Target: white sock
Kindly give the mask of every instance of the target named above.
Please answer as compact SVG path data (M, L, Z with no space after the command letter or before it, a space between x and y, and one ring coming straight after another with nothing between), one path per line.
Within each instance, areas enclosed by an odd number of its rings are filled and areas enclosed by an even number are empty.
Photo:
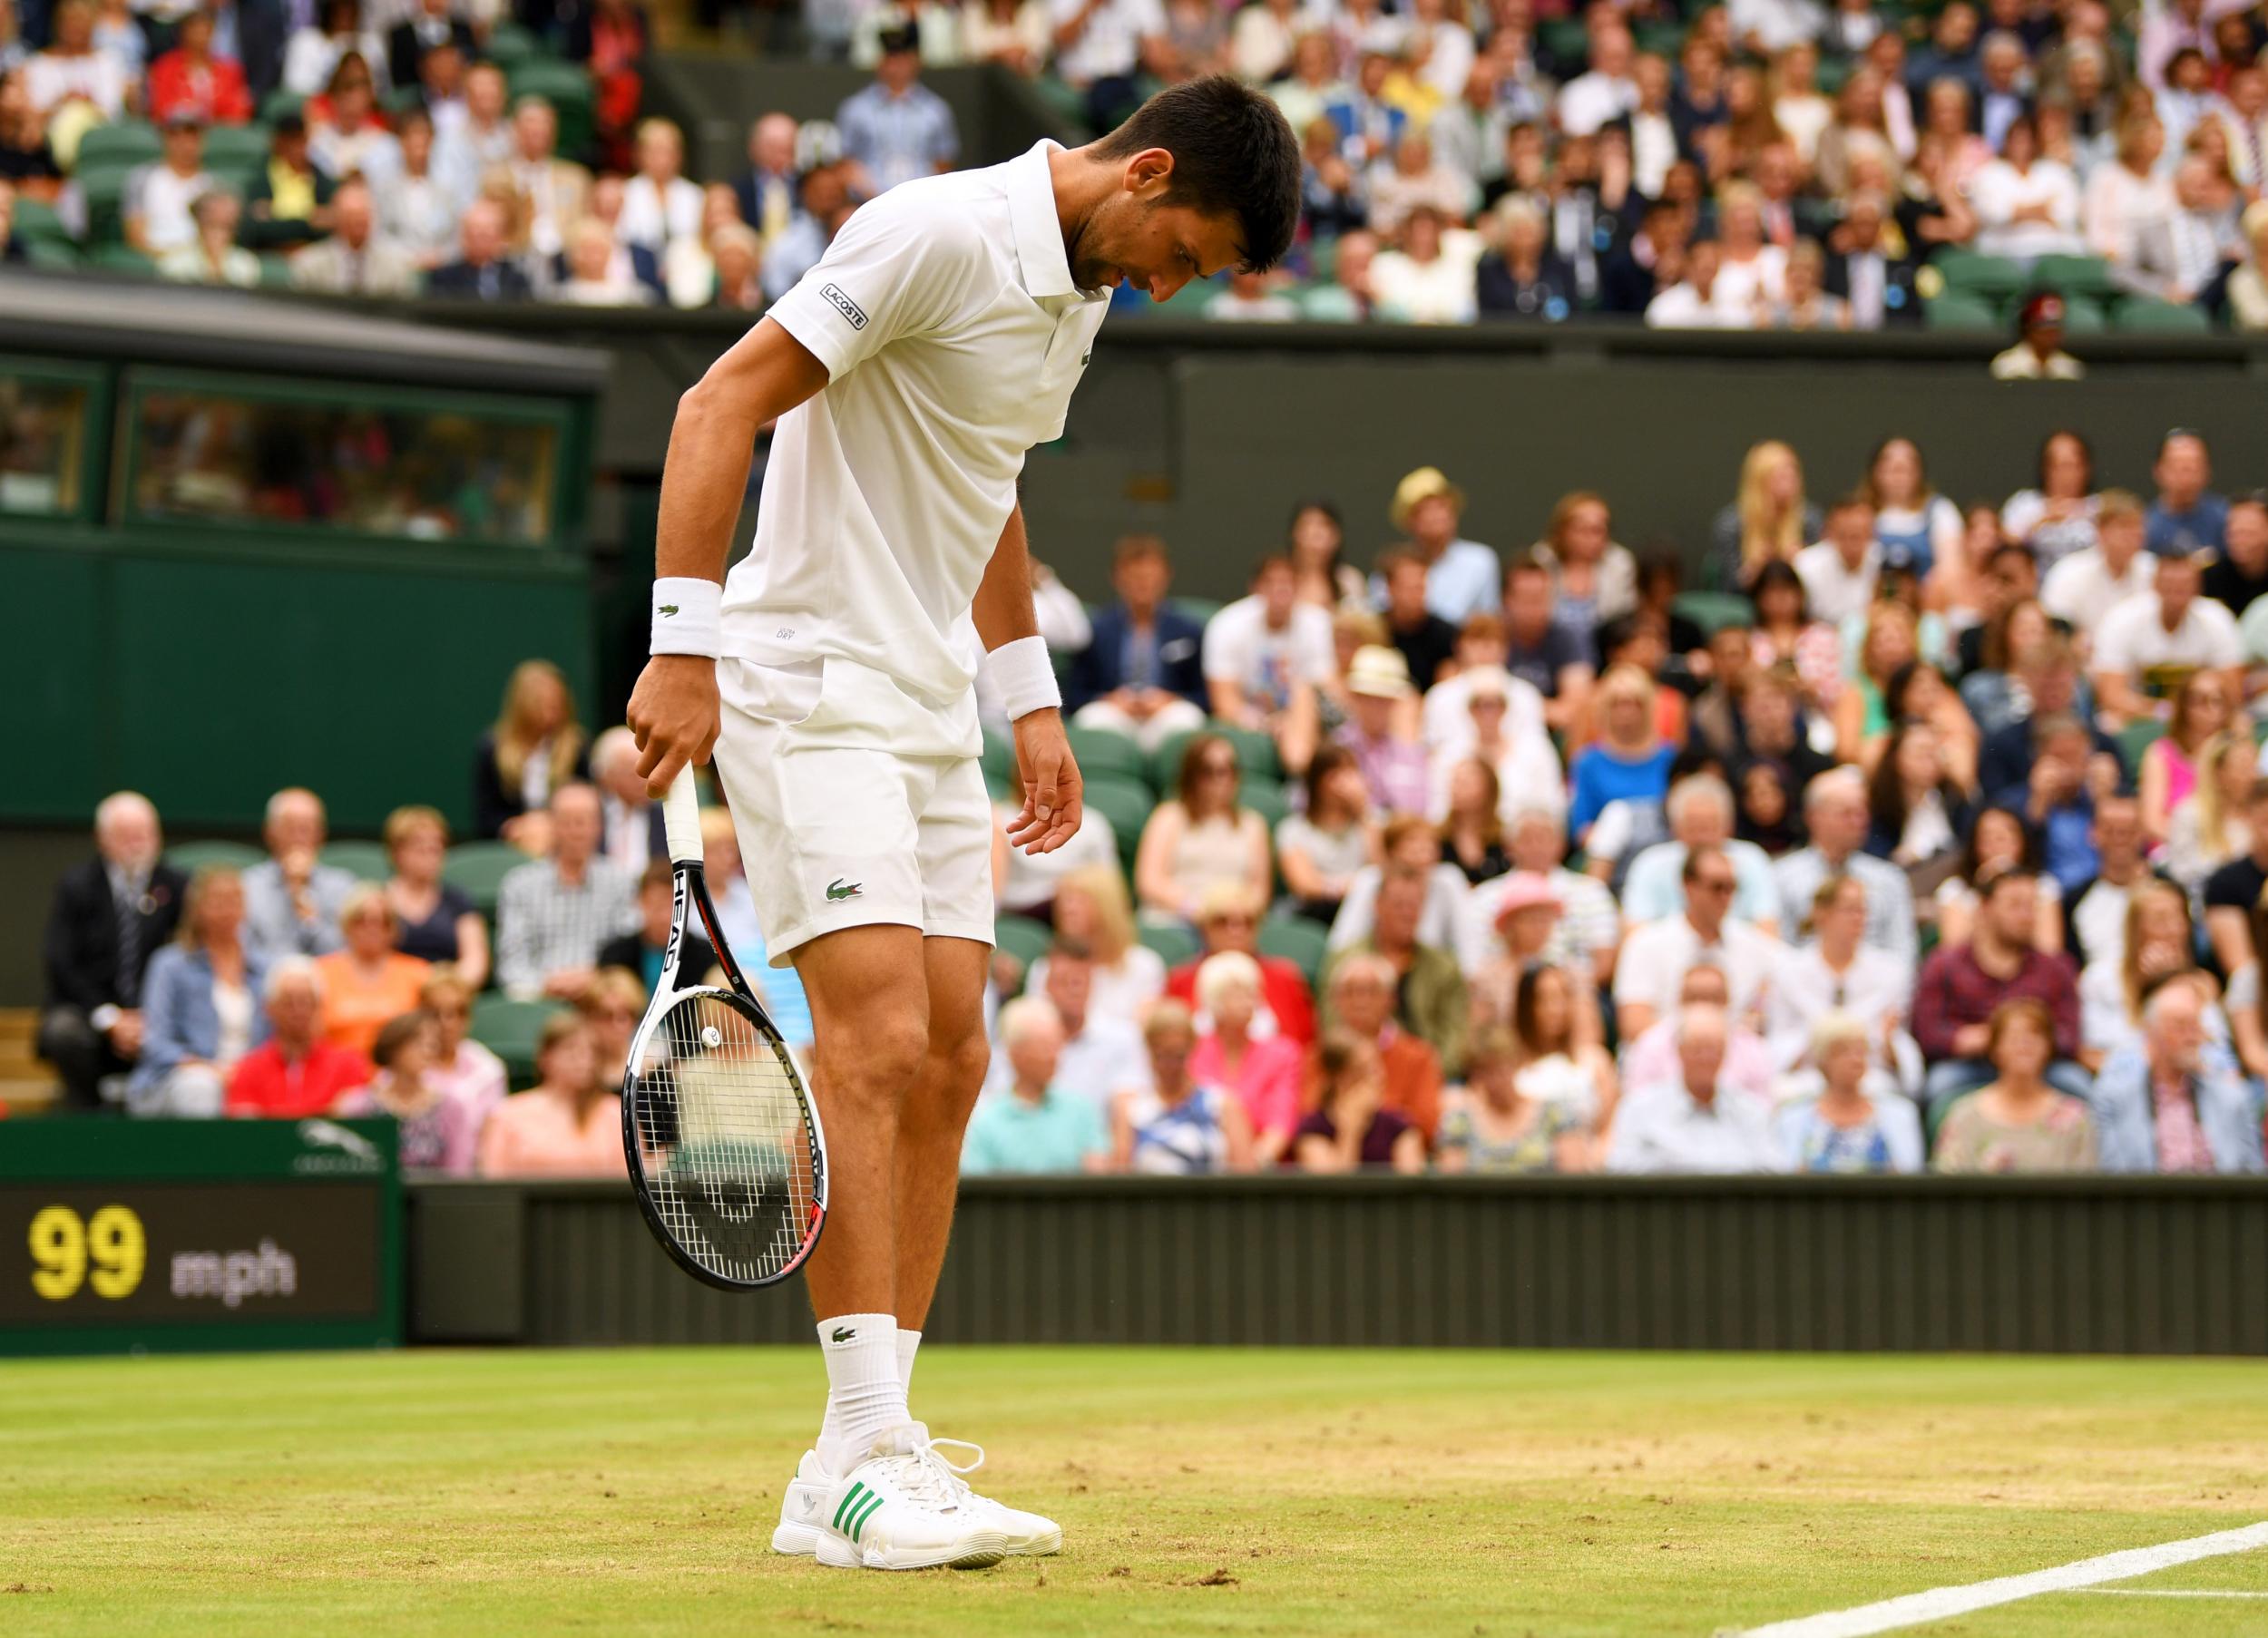
M829 1402L816 1453L829 1473L839 1476L859 1465L878 1436L909 1420L904 1384L898 1371L894 1319L888 1314L849 1314L819 1321L817 1332L829 1379Z
M910 1398L910 1382L916 1353L923 1335L921 1331L898 1328L895 1332L895 1357L899 1377ZM814 1448L823 1451L839 1440L842 1433L839 1417L836 1410L834 1394L830 1391L823 1418L822 1427Z

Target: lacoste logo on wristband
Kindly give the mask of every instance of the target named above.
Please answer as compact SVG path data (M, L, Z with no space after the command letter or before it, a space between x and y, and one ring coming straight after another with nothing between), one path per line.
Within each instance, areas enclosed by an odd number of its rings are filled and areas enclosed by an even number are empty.
M665 604L660 606L658 612L664 617L672 617L679 613L679 606L675 604Z
M866 313L834 283L824 285L820 292L821 297L834 306L851 325L855 330L863 329L869 321Z

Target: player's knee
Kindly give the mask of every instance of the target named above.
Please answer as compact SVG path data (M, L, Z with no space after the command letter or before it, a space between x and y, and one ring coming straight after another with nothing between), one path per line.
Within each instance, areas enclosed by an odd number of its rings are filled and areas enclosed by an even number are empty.
M885 1014L864 1019L835 1045L829 1055L837 1077L853 1083L863 1091L896 1099L922 1069L928 1042L925 1023L919 1019Z
M934 1079L942 1087L946 1109L964 1124L985 1081L991 1060L991 1046L980 1029L933 1050Z

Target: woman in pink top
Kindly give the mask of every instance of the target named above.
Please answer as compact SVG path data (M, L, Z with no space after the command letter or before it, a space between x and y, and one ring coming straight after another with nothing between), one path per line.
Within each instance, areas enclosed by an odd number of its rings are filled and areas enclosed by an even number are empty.
M2193 673L2175 693L2166 734L2148 746L2139 760L2138 790L2145 828L2153 843L2163 844L2170 835L2172 813L2196 789L2200 755L2207 742L2229 726L2235 705L2223 673L2208 669Z
M435 1038L432 1060L424 1079L467 1109L470 1126L476 1134L493 1110L506 1097L507 1078L503 1063L491 1049L468 1036L474 990L457 969L445 964L432 969L419 995L419 1007L435 1019Z
M1188 1075L1199 1084L1225 1087L1236 1093L1250 1120L1256 1165L1272 1165L1285 1148L1300 1116L1300 1078L1304 1054L1295 1043L1277 1034L1255 1039L1251 1029L1261 1002L1263 978L1256 961L1240 951L1223 951L1206 960L1197 972L1196 986L1200 1009L1210 1018L1211 1030L1201 1037L1188 1062Z
M540 1081L534 1088L505 1099L490 1116L480 1136L478 1173L491 1178L625 1176L620 1097L597 1078L596 1051L588 1025L577 1015L565 1011L547 1020L539 1036L537 1056Z

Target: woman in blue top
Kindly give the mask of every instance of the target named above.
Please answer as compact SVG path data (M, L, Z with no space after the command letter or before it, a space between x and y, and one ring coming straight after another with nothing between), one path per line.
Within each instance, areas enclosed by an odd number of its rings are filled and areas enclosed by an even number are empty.
M1813 1032L1813 1057L1826 1082L1819 1094L1783 1106L1774 1120L1789 1169L1797 1173L1855 1174L1909 1173L1922 1170L1925 1151L1920 1120L1912 1106L1898 1096L1871 1097L1862 1088L1871 1060L1865 1026L1847 1013L1828 1013L1820 1019Z
M1937 560L1955 558L1965 530L1959 508L1930 485L1919 448L1910 438L1893 437L1881 444L1874 452L1862 490L1876 510L1875 536L1882 546L1885 565L1909 569L1917 580L1927 580Z
M1196 1084L1187 1068L1198 1038L1190 1009L1179 1001L1166 999L1152 1006L1143 1029L1153 1078L1151 1088L1120 1094L1112 1109L1113 1149L1116 1169L1143 1174L1184 1175L1250 1171L1254 1165L1253 1133L1241 1099L1219 1088Z
M133 1115L212 1117L221 1114L227 1080L238 1060L266 1038L268 1020L261 1004L265 963L243 936L246 895L236 871L211 866L196 873L186 891L177 941L153 955L143 985L144 1043L126 1089L128 1107Z
M1596 697L1599 729L1597 740L1578 753L1572 765L1572 796L1568 827L1579 842L1608 803L1618 800L1660 803L1666 795L1676 747L1659 736L1655 720L1655 684L1638 668L1625 665L1612 668L1599 684Z

